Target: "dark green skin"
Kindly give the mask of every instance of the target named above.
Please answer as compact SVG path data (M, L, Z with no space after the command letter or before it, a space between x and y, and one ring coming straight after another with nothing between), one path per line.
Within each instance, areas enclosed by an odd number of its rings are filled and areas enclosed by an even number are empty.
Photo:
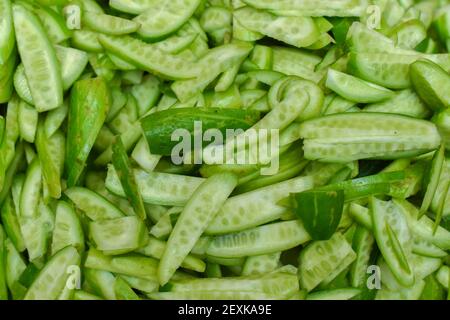
M119 135L112 145L113 156L112 154L112 162L128 200L132 206L136 214L142 219L146 219L146 214L142 198L139 192L131 166L129 159L122 141Z
M388 194L391 190L392 183L400 181L405 178L405 171L395 171L393 172L379 173L379 174L358 178L328 185L320 188L320 190L343 190L346 202L366 197L372 195Z
M74 85L71 92L68 119L67 148L66 160L67 180L68 187L76 186L85 167L86 161L107 115L111 102L110 94L106 82L100 78L94 79L88 79L77 81Z
M307 230L313 240L328 240L335 232L339 224L342 215L344 203L344 190L328 191L323 191L313 190L300 193L294 195L295 201L295 211L298 217L302 220L306 230Z
M40 271L41 270L32 263L30 263L23 272L18 280L20 284L21 284L25 287L29 288L38 275Z
M427 106L433 110L442 110L450 107L450 75L438 65L428 60L419 60L412 64L410 68L411 81L416 91L420 97L427 105Z
M171 155L172 149L180 142L176 141L171 141L171 136L174 131L178 129L187 129L193 138L194 124L195 121L202 121L203 134L207 130L213 128L219 129L225 137L226 129L241 129L245 130L249 128L261 118L259 112L251 110L235 109L209 108L181 108L179 109L171 109L151 114L141 120L141 125L149 144L151 153L168 156ZM205 145L210 143L206 142Z

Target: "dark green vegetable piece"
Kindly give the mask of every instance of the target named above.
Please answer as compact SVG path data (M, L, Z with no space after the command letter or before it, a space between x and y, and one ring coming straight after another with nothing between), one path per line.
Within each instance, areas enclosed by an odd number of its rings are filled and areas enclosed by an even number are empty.
M149 144L151 153L156 154L170 156L173 149L180 141L172 141L172 135L177 129L180 134L183 129L190 134L191 142L194 135L194 129L201 123L202 133L209 129L220 129L224 138L226 133L226 129L241 129L245 130L249 128L260 119L259 112L251 110L214 108L181 108L177 109L171 109L151 114L141 120L141 125ZM205 146L211 142L203 142Z
M362 198L373 195L382 195L389 194L395 182L402 181L405 177L405 171L395 171L391 172L381 173L373 175L331 184L320 188L320 190L328 191L339 190L343 190L344 192L346 202Z
M110 94L106 82L101 78L87 79L76 82L71 92L68 120L67 147L66 161L67 179L67 186L71 187L77 184L85 166L86 161L103 124L110 107Z
M311 236L313 240L328 240L335 232L342 216L344 201L344 193L342 190L330 191L320 191L315 190L299 193L294 195L296 202L296 214L303 222L306 229Z
M115 140L112 145L112 152L113 150L112 160L114 167L121 183L128 200L132 206L136 214L142 219L146 219L146 214L143 201L140 193L137 186L130 162L123 143L119 135Z

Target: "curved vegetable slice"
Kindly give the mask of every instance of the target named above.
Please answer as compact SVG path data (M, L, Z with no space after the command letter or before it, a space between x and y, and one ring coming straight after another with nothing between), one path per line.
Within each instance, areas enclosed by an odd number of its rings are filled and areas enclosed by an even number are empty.
M4 65L12 53L15 42L13 20L11 0L0 0L0 28L2 31L0 35L0 65Z
M301 124L300 129L301 136L305 139L304 144L305 158L311 160L318 159L329 162L346 162L359 159L370 158L395 159L428 152L435 149L439 146L441 138L436 127L430 122L400 115L376 113L344 113L325 116L307 121Z
M61 74L63 85L63 90L68 90L72 85L80 76L85 68L88 62L88 56L85 52L71 48L57 45L55 47L57 57L60 63L61 70Z
M310 236L305 229L300 221L293 221L279 222L248 229L238 233L233 233L213 238L206 252L208 255L227 258L241 257L248 256L266 254L282 251L295 247L310 240Z
M431 162L430 170L427 178L428 181L425 193L423 197L423 201L421 206L419 215L421 216L426 213L432 202L434 196L438 187L441 174L445 166L445 148L443 144L435 153Z
M430 61L424 60L419 60L412 64L410 68L411 80L414 87L419 96L422 98L431 109L436 110L445 109L450 107L450 83L450 75L438 65Z
M106 254L113 255L121 254L133 251L142 246L148 241L148 232L146 227L142 220L135 216L129 216L120 218L90 222L89 227L90 235L97 249L102 251Z
M393 96L394 92L385 88L357 78L330 68L328 71L326 86L341 96L351 101L362 103L370 103L379 102L390 98Z
M84 248L84 236L81 224L79 219L74 209L67 203L63 201L57 203L55 222L55 227L53 231L53 235L51 247L52 256L60 250L68 246L72 246L77 249L81 253Z
M172 232L169 237L166 248L162 257L158 270L158 276L161 284L167 283L173 274L194 246L197 241L210 222L218 212L220 208L231 193L237 184L237 179L233 174L216 174L209 178L198 187L182 211Z
M235 11L234 16L242 26L252 31L259 32L273 38L297 47L306 47L311 45L319 39L320 34L313 19L309 17L280 17L273 14L248 7L244 7Z
M371 252L372 251L375 240L372 234L369 230L362 226L358 226L355 231L352 242L352 246L357 256L351 267L350 272L351 282L352 286L356 288L361 287L365 285L365 280L367 276L367 268L369 264Z
M370 200L370 207L372 215L374 235L379 248L389 268L396 278L402 285L409 286L414 283L414 272L408 260L407 251L405 251L405 244L409 242L407 226L403 216L394 203L382 201L372 197Z
M2 64L0 64L0 103L5 103L11 100L12 95L14 90L13 83L14 85L14 75L15 73L14 68L16 67L16 63L17 55L14 49L14 52L10 54L9 58Z
M241 129L245 130L259 120L259 112L250 110L229 109L217 108L183 108L171 109L153 113L149 115L141 120L141 125L149 145L151 154L172 155L174 148L179 142L171 139L172 136L177 129L184 130L193 136L196 122L201 122L202 128L205 131L211 128L219 130L224 134L227 129Z
M182 206L186 204L196 189L205 179L196 177L156 172L147 173L142 170L135 169L134 172L138 187L143 199L145 203L178 206ZM120 196L125 197L125 193L121 185L118 177L113 166L108 166L108 173L105 184L108 190Z
M124 213L105 198L99 194L93 191L86 188L77 187L73 187L68 189L64 192L67 197L74 203L76 207L84 212L90 219L95 221L98 220L113 219L123 217Z
M27 300L53 300L57 298L66 285L66 282L70 274L68 273L69 267L79 265L81 260L80 256L75 248L69 246L60 251L50 259L41 271L28 290L24 298Z
M113 8L119 11L132 14L140 14L146 11L152 5L152 1L146 0L110 0L109 5Z
M46 111L57 108L62 104L63 98L63 89L59 63L56 56L55 51L48 38L38 18L22 6L15 4L13 8L14 24L19 52L25 71L30 89L36 109L40 112Z
M264 0L242 0L247 4L257 8L280 11L278 12L294 12L297 14L307 16L316 16L320 17L324 16L349 17L355 16L356 17L363 15L368 5L368 1L364 0L336 0L332 1L322 0L286 0L282 1Z
M313 187L313 180L309 177L297 177L292 179L261 188L229 198L224 204L217 215L211 222L205 232L209 234L225 234L231 232L236 232L260 225L277 219L287 210L276 203L292 193L298 193Z
M14 86L14 88L17 94L20 98L28 103L28 104L33 105L34 103L25 73L25 70L23 64L19 64L16 69L13 80Z
M333 279L343 270L351 264L356 257L356 255L352 248L345 238L341 233L335 233L329 240L321 241L315 241L310 244L300 252L299 261L298 277L299 277L301 288L310 291L323 282L329 282Z
M145 11L134 19L134 21L141 25L138 30L138 34L146 38L159 38L171 33L181 27L193 14L201 2L200 0L150 0Z
M50 40L54 43L60 43L70 38L71 34L66 25L65 19L60 15L53 10L48 7L44 6L39 6L41 7L35 9L34 11L38 16L42 23L42 24L46 31Z
M131 20L126 19L101 13L89 12L83 12L82 17L82 22L84 26L91 30L106 34L115 35L122 35L132 33L138 30L140 26L140 24Z
M67 183L69 187L76 185L84 169L87 158L102 126L106 118L110 105L110 93L104 80L100 78L88 79L78 81L73 87L71 92L69 114L68 119L67 150L66 163L68 176Z
M387 53L372 53L350 52L348 63L348 70L354 75L363 79L388 88L395 89L404 89L411 86L409 66L416 61L422 58L429 59L436 63L446 70L450 70L450 54L445 54L423 55Z
M158 74L164 77L172 79L186 79L196 77L200 71L197 64L185 60L173 55L164 52L153 45L144 42L127 36L117 37L105 35L99 35L98 39L103 47L114 54L128 62L133 64L147 71Z

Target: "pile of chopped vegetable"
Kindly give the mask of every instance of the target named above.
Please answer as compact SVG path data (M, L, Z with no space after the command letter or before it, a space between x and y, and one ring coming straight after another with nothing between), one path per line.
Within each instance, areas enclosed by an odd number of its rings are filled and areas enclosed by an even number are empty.
M448 299L450 295L450 70L450 0L72 0L0 0L0 299L293 299ZM173 152L179 145L172 135L180 128L194 138L198 122L205 129L241 131L218 145L197 144L182 152L181 164L174 161ZM246 150L269 143L250 131L278 133L276 150L251 162L214 162L213 155L231 153L232 160L240 157L236 145ZM277 172L263 173L273 159L278 160ZM201 163L189 161L200 151L204 157Z

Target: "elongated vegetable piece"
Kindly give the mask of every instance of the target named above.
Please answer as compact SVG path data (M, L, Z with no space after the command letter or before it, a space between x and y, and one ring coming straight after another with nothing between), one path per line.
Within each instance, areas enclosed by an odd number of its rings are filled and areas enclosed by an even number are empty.
M233 233L213 238L213 239L206 252L209 255L227 258L266 254L282 251L295 247L308 241L310 237L300 221L288 221L284 222L280 222L249 229L238 233Z
M90 235L97 248L107 254L115 255L133 251L142 246L146 243L148 238L146 226L144 224L138 217L134 216L90 222L89 227Z
M14 31L12 11L11 0L2 0L0 3L0 17L1 15L0 24L0 28L2 32L0 36L0 65L3 65L7 61L11 54L13 50L15 39L14 35Z
M65 190L65 195L74 203L76 207L83 211L89 218L95 221L97 220L101 220L119 218L125 215L124 213L105 198L99 194L91 190L85 188L77 187L73 187Z
M331 280L349 265L351 264L356 257L356 255L349 244L341 233L335 233L329 240L312 242L305 249L301 251L299 258L299 264L298 275L302 289L310 291L322 282L331 279Z
M110 95L105 81L100 78L95 79L79 80L72 89L71 94L68 123L67 154L66 159L67 183L69 187L74 186L78 183L85 166L85 163L105 119L110 106Z
M350 17L354 16L357 17L362 15L365 11L368 3L364 0L338 0L331 2L324 0L289 0L285 1L259 0L242 0L247 4L257 8L272 10L275 10L279 12L295 12L296 14L308 16L325 16Z
M145 209L141 195L139 192L131 166L122 141L119 136L114 143L113 141L113 155L112 160L117 174L120 180L125 193L135 212L141 219L145 219L146 217Z
M448 88L450 85L450 75L438 65L430 61L424 60L419 60L412 64L410 68L411 78L414 87L418 94L426 103L431 109L436 110L444 109L450 107L450 94Z
M309 17L280 17L273 14L248 7L244 7L234 12L234 16L241 25L249 30L259 32L273 38L297 47L307 47L317 41L320 35L313 19Z
M393 96L393 92L382 87L362 80L338 71L329 68L326 84L327 87L336 92L336 93L349 100L360 103L370 103L379 102L390 98Z
M420 215L425 214L431 204L433 197L436 192L439 182L442 171L445 165L445 148L443 144L435 153L431 162L431 165L428 177L428 183L420 210Z
M175 56L166 53L153 45L144 42L130 37L117 37L105 35L100 35L98 39L103 47L114 54L128 62L133 64L147 71L172 79L183 79L192 78L198 75L199 71L198 65L192 62L186 61Z
M163 155L173 155L173 152L188 151L192 148L201 146L194 146L189 143L189 150L178 150L173 148L179 144L179 141L173 141L173 138L177 139L182 138L182 142L188 137L192 138L200 125L202 130L215 129L219 130L225 137L226 130L247 129L259 120L259 112L255 111L247 110L212 108L182 108L178 109L171 109L159 112L155 112L141 120L141 125L148 142L151 153ZM214 143L220 143L220 141L214 141Z
M59 201L57 205L56 210L55 223L55 227L53 231L53 236L52 240L51 249L52 255L59 251L67 246L72 246L77 249L81 253L84 248L84 236L80 220L75 211L69 204L63 201Z
M70 267L79 265L80 261L80 256L75 248L69 246L60 251L46 264L28 290L24 298L28 300L43 300L56 299L64 287L69 276L68 269Z
M142 170L134 169L135 178L144 202L151 204L155 204L179 206L185 205L192 195L195 190L204 180L203 178L164 173L154 172L148 173ZM105 182L106 186L111 192L124 197L125 193L122 188L118 177L112 165L108 169L108 175Z
M82 13L82 21L83 25L92 30L106 34L115 35L122 35L132 33L138 30L140 26L140 24L136 22L129 20L105 14L100 13L88 12L89 11Z
M138 32L140 35L146 38L159 38L173 32L183 25L192 15L200 3L200 0L163 0L165 1L152 0L146 6L146 10L133 20L140 25Z
M20 5L16 4L13 7L14 25L20 57L24 66L27 79L36 109L40 112L46 111L57 108L62 104L63 98L63 93L62 82L59 63L56 56L55 51L48 38L40 22L36 16Z
M348 67L348 71L354 75L360 78L391 89L404 89L411 86L409 65L422 58L429 59L436 63L446 70L450 70L450 56L447 54L437 54L424 57L420 55L389 53L372 53L352 52L349 54Z
M300 131L303 138L305 138L304 144L305 158L312 160L320 159L321 161L334 162L349 161L358 159L371 158L394 159L428 152L437 148L441 139L435 126L429 122L398 115L371 113L346 113L327 116L305 122L301 125Z
M279 219L281 215L285 212L286 209L276 203L287 196L291 193L298 193L313 187L313 180L309 177L298 177L292 179L261 188L229 198L224 204L217 215L211 222L205 232L208 234L223 234L240 231Z
M220 208L233 190L237 183L236 176L229 174L218 174L209 178L198 187L185 207L180 215L174 228L169 238L158 269L158 276L161 284L166 284L173 274L194 246L197 241L210 222L218 212Z
M374 228L374 235L380 250L391 271L399 282L407 287L414 283L414 273L408 261L408 257L405 252L405 245L409 240L408 229L404 227L406 222L394 203L390 202L385 202L372 197L370 201L372 217ZM400 234L399 231L404 233Z

